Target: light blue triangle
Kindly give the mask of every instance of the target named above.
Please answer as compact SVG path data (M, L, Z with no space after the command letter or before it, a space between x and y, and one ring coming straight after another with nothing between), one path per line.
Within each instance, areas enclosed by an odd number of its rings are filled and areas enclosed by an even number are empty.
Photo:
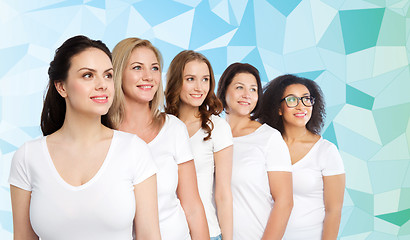
M255 47L253 46L228 46L227 49L227 65L229 65L232 63L237 62L241 62L251 51L255 49Z
M410 157L407 140L405 134L403 134L398 137L390 142L386 145L384 145L382 149L374 156L372 158L370 161L393 160L401 160L410 159Z
M368 162L368 166L372 183L373 189L375 194L393 190L400 186L405 178L406 172L409 166L410 160L387 160L385 161L378 161Z
M345 46L344 46L342 30L339 15L338 13L337 15L330 24L327 29L318 43L318 47L342 54L345 54Z
M4 75L16 64L27 54L29 44L23 44L25 45L21 45L7 48L3 49L0 49L0 57L1 55L0 62L0 78Z

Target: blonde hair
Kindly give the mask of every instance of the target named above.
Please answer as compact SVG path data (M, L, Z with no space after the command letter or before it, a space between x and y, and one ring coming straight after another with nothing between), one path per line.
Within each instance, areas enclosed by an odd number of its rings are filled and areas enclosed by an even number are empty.
M157 48L153 46L151 41L137 38L126 38L118 43L114 48L112 54L114 74L115 97L112 105L108 113L108 115L115 129L118 129L123 120L125 113L125 101L122 87L123 77L123 72L127 65L132 52L136 49L141 47L145 47L153 51L159 63L160 72L162 72L163 61L161 54ZM162 111L164 108L164 97L162 80L160 80L157 91L149 104L154 124L161 123L164 117Z

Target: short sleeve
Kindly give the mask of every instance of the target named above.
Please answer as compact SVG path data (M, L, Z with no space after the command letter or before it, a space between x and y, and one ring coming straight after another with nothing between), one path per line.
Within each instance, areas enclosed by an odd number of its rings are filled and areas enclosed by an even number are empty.
M216 116L213 118L214 128L211 135L212 140L214 144L213 147L213 152L217 152L229 146L233 145L233 141L231 129L228 123L223 119Z
M189 141L189 135L187 130L185 124L178 119L176 117L172 116L174 119L171 123L170 129L171 127L174 131L175 135L174 133L175 138L172 140L175 141L171 144L175 144L175 160L177 164L180 164L194 159Z
M17 150L14 155L12 159L10 173L8 181L9 181L9 184L20 188L27 191L31 191L32 189L31 183L28 171L26 155L26 144L25 144Z
M157 173L157 168L154 162L153 158L149 149L146 143L136 137L135 137L131 140L135 142L132 143L133 146L132 149L136 149L134 157L135 156L137 160L136 163L135 171L135 175L133 181L133 185L135 185L142 182L153 175Z
M345 173L343 161L337 148L334 144L329 142L325 139L325 149L321 155L322 175L325 176L329 176L341 174Z
M267 171L282 171L291 172L292 170L291 161L289 152L288 148L281 135L277 130L273 129L274 131L268 142L266 150L267 166Z

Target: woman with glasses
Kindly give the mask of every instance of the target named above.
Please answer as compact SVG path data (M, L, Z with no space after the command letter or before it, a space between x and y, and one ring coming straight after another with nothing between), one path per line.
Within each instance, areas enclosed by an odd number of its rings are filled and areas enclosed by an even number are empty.
M283 75L273 80L265 86L260 110L259 121L279 130L289 149L292 163L293 191L294 207L283 239L289 240L304 239L314 240L319 239L336 239L338 234L345 184L345 177L343 163L339 153L335 145L324 139L319 135L324 123L325 111L325 105L322 92L319 87L314 81L292 75Z
M227 120L231 128L233 137L233 154L231 187L233 199L233 239L238 240L282 239L293 204L292 198L291 167L289 152L279 132L265 124L261 124L254 119L258 116L252 114L260 108L260 98L262 94L262 89L258 69L248 64L234 63L227 68L222 75L219 82L217 94L223 104Z

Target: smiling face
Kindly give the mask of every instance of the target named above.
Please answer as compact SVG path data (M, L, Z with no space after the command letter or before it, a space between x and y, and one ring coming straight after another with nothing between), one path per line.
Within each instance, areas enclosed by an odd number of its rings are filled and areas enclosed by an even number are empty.
M180 104L184 104L193 107L197 107L201 106L205 99L209 91L210 87L210 75L209 71L208 66L205 62L199 60L195 60L189 62L185 65L182 78L183 83L180 95L180 100L181 100Z
M233 78L227 89L226 94L227 113L239 115L244 116L250 116L250 114L256 106L258 99L258 87L256 78L252 74L248 73L237 73Z
M154 52L150 48L144 47L138 47L133 50L123 72L122 87L126 101L136 101L142 103L149 103L153 98L158 89L159 83L161 80L161 75L159 62Z
M288 107L284 101L282 101L279 111L279 115L281 115L283 120L284 127L306 127L306 125L309 121L311 117L312 113L313 106L307 108L300 100L297 106L292 108ZM310 97L310 92L304 85L300 84L293 84L288 86L285 90L283 94L282 99L289 96L293 96L301 98L305 96Z
M72 57L70 63L66 81L55 82L55 87L60 94L66 101L67 113L76 112L101 116L107 113L112 103L114 94L114 89L112 64L110 58L102 51L96 48L89 48Z

